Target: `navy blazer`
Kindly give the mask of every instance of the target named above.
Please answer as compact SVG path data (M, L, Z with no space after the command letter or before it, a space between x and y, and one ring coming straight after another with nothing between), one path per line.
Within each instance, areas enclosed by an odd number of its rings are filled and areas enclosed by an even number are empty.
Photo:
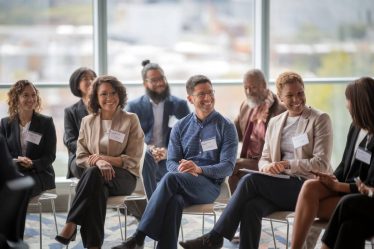
M147 95L144 95L127 103L126 109L128 112L132 112L137 114L140 121L141 126L145 135L145 143L150 144L152 137L153 131L154 119L152 105L150 99ZM169 127L169 120L170 116L175 116L178 120L184 117L190 113L190 111L186 101L174 96L170 96L165 99L164 107L163 122L163 143L166 148L169 142L171 127Z
M20 140L20 135L19 120L17 116L12 122L9 122L9 117L1 119L0 132L5 138L12 158L16 158L19 156L25 156L29 158L33 161L33 167L30 169L26 169L18 164L18 169L22 174L31 176L34 179L35 183L33 194L34 195L42 191L55 188L55 173L52 164L54 162L56 155L56 132L52 117L50 117L34 112L30 125L29 130L42 135L39 145L29 142L27 144L26 155L22 155L22 152Z
M354 160L351 166L352 158L355 154L354 152L356 141L360 131L360 128L356 127L352 124L349 130L346 144L342 159L342 160L334 172L334 174L339 181L342 182L350 183L351 192L358 192L356 185L354 181L354 177L360 176L361 180L367 185L374 186L374 159L373 161L374 153L374 139L371 140L367 148L372 154L370 165L368 165L356 159Z
M87 116L89 114L86 107L82 99L71 106L64 109L64 134L63 141L68 150L69 159L68 160L68 167L67 178L75 177L74 176L71 171L71 163L75 163L77 144L77 139L78 139L81 122L83 117Z
M1 150L0 157L0 184L0 188L1 190L6 181L8 181L16 178L20 176L19 175L16 171L13 165L11 156L8 149L5 138L4 138L2 134L0 134L0 152Z

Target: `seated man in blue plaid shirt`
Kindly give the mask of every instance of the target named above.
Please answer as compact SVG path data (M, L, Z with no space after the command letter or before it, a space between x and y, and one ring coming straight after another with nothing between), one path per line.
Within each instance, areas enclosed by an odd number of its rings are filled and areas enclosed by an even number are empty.
M176 249L183 208L190 205L212 203L218 197L220 190L220 185L227 176L231 175L236 161L238 138L234 124L214 110L215 101L214 92L211 81L203 75L194 75L187 81L186 88L189 102L194 105L195 111L179 121L172 129L168 149L167 168L169 172L161 179L146 208L135 234L114 249L124 249L143 248L145 235L159 242L157 248Z

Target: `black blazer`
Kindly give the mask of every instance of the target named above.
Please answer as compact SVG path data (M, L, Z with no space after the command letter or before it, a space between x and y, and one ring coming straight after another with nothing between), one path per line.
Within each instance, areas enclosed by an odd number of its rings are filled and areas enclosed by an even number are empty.
M82 100L80 100L71 106L64 109L64 134L63 141L68 150L69 157L68 162L68 167L67 178L75 177L71 171L71 164L74 164L73 167L77 167L75 162L76 156L77 141L79 134L80 127L82 118L88 115L88 112Z
M0 134L0 173L0 190L4 186L5 182L16 178L20 176L19 175L14 166L12 162L12 159L7 146L6 141L2 134Z
M26 169L18 164L18 169L20 173L31 176L34 179L35 183L33 191L33 195L39 194L42 191L55 188L55 175L52 163L54 162L56 155L56 134L53 118L34 112L30 125L29 130L42 135L39 145L29 142L27 143L26 154L25 156L29 158L33 161L33 167L30 169ZM17 158L18 156L22 156L22 152L20 140L20 134L19 121L18 117L11 122L9 122L9 117L1 119L0 132L6 139L7 145L12 158Z
M355 155L354 150L357 138L360 132L360 128L356 127L352 124L349 130L346 144L342 159L342 160L334 172L334 174L339 181L342 182L350 183L351 192L358 192L356 185L354 181L354 177L360 176L361 180L367 185L374 186L374 159L373 161L374 153L374 138L370 141L367 148L372 154L370 165L368 165L356 159L351 166L352 157Z

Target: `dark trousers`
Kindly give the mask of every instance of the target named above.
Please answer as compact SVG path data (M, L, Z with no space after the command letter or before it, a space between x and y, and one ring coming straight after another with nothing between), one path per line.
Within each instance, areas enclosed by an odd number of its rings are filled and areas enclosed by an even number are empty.
M353 248L356 249L365 248L365 239L369 238L374 235L374 199L361 194L348 194L341 199L336 208L323 235L322 240L329 248L349 249Z
M31 194L31 189L11 190L4 186L0 191L0 234L7 240L14 242L16 242L23 239L24 232L25 226L25 222L28 204Z
M108 182L105 181L101 174L100 170L96 167L89 167L83 174L76 188L76 194L67 218L67 222L72 222L81 226L80 231L84 247L101 247L104 239L104 227L106 211L106 203L108 196L129 195L134 191L136 184L136 177L126 170L120 168L114 167L115 173L115 178Z
M239 248L244 249L258 249L261 232L261 226L262 218L276 211L294 211L298 195L304 180L294 177L287 179L283 179L257 174L249 174L241 179L233 195L213 229L217 233L230 240L232 239L240 223L240 243Z
M144 160L143 169L142 173L146 195L147 195L148 199L150 199L157 186L157 184L161 179L168 171L166 167L166 160L163 160L158 163L155 161L149 149L147 149Z
M196 177L188 173L169 172L162 178L148 203L146 209L137 229L143 232L151 238L158 241L158 249L176 249L183 208L190 205L211 203L218 197L220 190L220 186L204 176L200 175Z

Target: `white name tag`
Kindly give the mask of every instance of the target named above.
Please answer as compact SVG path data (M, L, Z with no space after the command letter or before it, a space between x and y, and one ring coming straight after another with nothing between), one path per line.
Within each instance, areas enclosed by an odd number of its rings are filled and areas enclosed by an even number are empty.
M295 149L296 149L305 145L309 143L309 141L308 137L306 133L303 133L303 134L292 137L292 141Z
M109 132L109 139L116 141L120 143L123 143L125 136L125 134L117 131L111 130Z
M168 127L171 128L176 124L178 120L175 115L169 115Z
M201 145L204 152L214 150L218 148L217 146L216 139L214 138L212 138L207 140L201 141Z
M356 152L356 157L355 155L356 159L357 159L369 165L370 165L371 158L372 154L370 151L367 151L361 148L358 148Z
M25 135L25 140L34 144L39 145L40 141L42 137L42 135L31 131L28 131Z

